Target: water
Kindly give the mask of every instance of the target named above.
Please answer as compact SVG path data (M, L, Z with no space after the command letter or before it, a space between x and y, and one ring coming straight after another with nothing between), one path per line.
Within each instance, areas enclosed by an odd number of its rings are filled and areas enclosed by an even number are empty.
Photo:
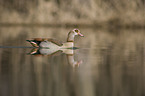
M145 76L145 70L144 72L145 64L145 46L144 39L145 35L144 30L124 30L118 29L114 30L102 29L88 29L80 28L81 32L85 36L84 38L78 37L75 38L75 46L80 48L75 50L68 49L69 52L74 53L71 55L69 55L60 51L56 53L58 54L40 56L42 55L31 55L30 53L34 51L30 44L25 40L28 39L38 37L49 37L56 38L62 41L66 41L67 32L73 28L46 28L14 27L1 27L0 30L0 92L0 96L144 96L145 82L144 84ZM74 66L71 62L70 62L72 59L81 64Z

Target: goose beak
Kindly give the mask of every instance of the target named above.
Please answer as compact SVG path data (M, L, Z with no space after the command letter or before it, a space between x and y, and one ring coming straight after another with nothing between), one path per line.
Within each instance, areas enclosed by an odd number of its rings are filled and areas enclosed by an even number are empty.
M84 35L80 33L78 33L79 36L84 37Z

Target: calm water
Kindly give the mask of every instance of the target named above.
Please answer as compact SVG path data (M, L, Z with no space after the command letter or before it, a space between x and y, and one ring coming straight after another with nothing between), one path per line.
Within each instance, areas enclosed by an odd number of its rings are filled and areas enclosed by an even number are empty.
M68 53L59 52L51 56L37 56L28 54L34 51L32 48L25 48L32 46L25 40L30 38L39 37L48 37L57 38L58 40L65 41L67 36L67 32L73 28L64 29L62 28L39 28L17 27L1 27L0 30L0 92L0 96L145 96L145 82L144 84L145 76L145 44L144 40L145 36L144 30L122 30L118 29L112 31L110 30L90 29L86 29L80 28L81 32L86 36L84 38L80 37L75 37L75 46L81 48L76 50L66 50L74 54L69 55ZM71 60L81 63L79 66L72 63L71 64ZM14 46L10 47L7 46Z

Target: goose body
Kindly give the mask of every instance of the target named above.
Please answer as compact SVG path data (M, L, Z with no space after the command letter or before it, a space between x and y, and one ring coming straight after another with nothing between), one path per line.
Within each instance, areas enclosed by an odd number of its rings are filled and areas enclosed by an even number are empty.
M30 42L33 47L42 48L48 48L52 50L53 51L54 51L66 48L70 48L74 47L74 37L77 35L83 37L83 35L81 34L79 29L74 29L72 30L68 33L67 42L63 43L55 39L47 38L35 38L31 40L26 40L29 42Z

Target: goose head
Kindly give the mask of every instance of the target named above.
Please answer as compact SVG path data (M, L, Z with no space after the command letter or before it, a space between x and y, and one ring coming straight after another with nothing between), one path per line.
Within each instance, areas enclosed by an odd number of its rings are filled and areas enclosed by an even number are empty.
M74 32L74 35L78 35L79 36L84 37L84 36L80 31L79 29L73 29L72 32Z
M79 36L84 37L84 36L80 31L79 29L75 29L71 30L68 34L67 42L68 41L69 42L73 42L74 41L74 37L77 36Z

